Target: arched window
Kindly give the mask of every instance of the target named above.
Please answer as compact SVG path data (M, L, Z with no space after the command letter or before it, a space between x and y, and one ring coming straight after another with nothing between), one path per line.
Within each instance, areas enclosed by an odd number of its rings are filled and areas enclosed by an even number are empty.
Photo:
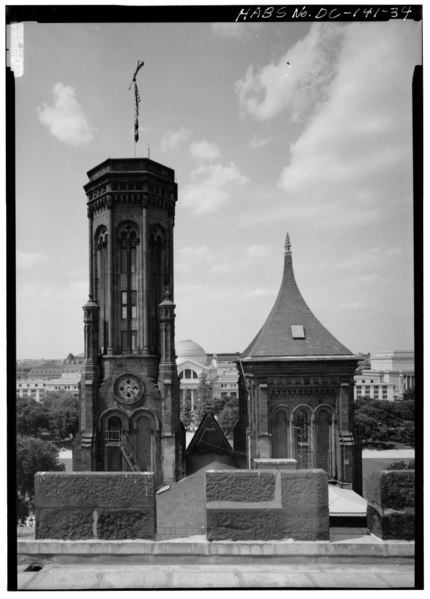
M105 462L106 471L123 471L123 466L122 453L120 447L120 439L122 432L122 424L121 419L117 416L113 415L108 418L106 426L106 432L105 447L106 451Z
M323 407L317 410L315 418L315 447L316 457L315 464L317 468L322 468L331 474L332 464L331 454L332 446L332 440L331 436L332 430L332 413L329 407Z
M100 319L99 336L100 351L102 354L106 353L108 342L107 309L108 268L108 233L106 227L103 226L98 228L95 234L95 249L96 253L95 266L95 301L98 303L100 311L99 315Z
M306 410L302 408L298 410L295 416L295 424L297 432L301 442L308 442L308 415Z
M155 353L160 353L159 328L159 305L163 298L163 293L167 288L169 283L163 280L166 272L166 266L164 263L166 259L165 252L165 235L164 230L158 225L154 225L150 231L149 236L149 295L149 342L151 350Z
M272 458L289 458L289 436L288 432L289 428L289 414L287 408L283 406L276 408L272 414Z
M121 315L121 336L120 343L122 353L129 353L137 351L137 309L138 303L137 280L137 247L139 243L137 224L130 222L122 224L119 229L119 257L121 289L120 305Z
M295 458L297 461L297 468L307 468L311 467L311 455L309 427L310 416L308 410L304 407L300 407L294 412L293 433Z

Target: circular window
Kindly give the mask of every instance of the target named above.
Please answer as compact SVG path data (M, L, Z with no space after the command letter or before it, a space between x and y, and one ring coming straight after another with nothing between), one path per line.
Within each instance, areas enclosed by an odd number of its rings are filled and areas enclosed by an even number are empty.
M130 374L122 374L116 380L114 386L115 395L120 402L128 404L132 404L139 400L142 397L144 390L143 382L136 375Z

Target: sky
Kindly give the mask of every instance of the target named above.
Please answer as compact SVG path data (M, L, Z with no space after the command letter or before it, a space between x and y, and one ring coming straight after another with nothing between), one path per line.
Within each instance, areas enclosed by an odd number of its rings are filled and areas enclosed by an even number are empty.
M63 358L83 351L83 307L88 297L88 230L84 189L89 170L109 157L133 157L133 94L129 87L138 59L146 63L137 76L140 98L139 140L135 153L174 168L178 188L175 228L175 270L176 340L192 339L210 353L243 351L264 323L275 300L281 282L285 234L290 234L296 280L305 300L318 319L353 353L413 348L414 302L413 292L412 81L414 66L421 63L422 23L398 20L385 22L133 23L24 24L24 73L16 79L16 242L17 358Z

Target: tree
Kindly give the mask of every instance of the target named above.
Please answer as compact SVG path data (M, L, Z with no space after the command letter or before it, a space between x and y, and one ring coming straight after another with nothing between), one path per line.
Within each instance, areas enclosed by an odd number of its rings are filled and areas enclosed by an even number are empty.
M415 405L413 401L397 401L393 402L386 400L365 399L361 398L354 403L354 431L364 444L371 442L380 442L403 443L413 444L415 433Z
M185 389L181 399L180 419L187 430L191 424L192 420L192 416L191 391L190 389Z
M404 392L402 397L402 401L415 401L415 387L408 389Z
M227 437L232 436L234 429L235 425L237 424L239 412L239 402L237 397L232 395L231 395L220 398L224 401L221 411L218 413L217 418L218 423L226 436Z
M415 460L411 460L407 463L404 461L395 462L388 465L385 469L388 470L402 470L406 469L411 470L415 470Z
M199 384L197 390L197 403L194 412L194 417L198 424L206 413L215 414L217 409L216 400L213 396L212 389L212 385L206 372L202 372L199 377Z
M55 438L63 440L76 434L79 427L79 404L78 399L69 392L61 390L62 391L46 392L42 401L42 405L46 415L49 430Z
M42 405L34 399L29 397L18 397L16 403L16 423L17 433L23 435L37 436L44 429L48 428L48 420Z
M16 465L17 487L17 515L16 513L17 524L24 521L29 514L34 511L34 476L37 471L61 471L65 469L64 465L58 461L58 450L50 443L31 436L18 435L16 446Z

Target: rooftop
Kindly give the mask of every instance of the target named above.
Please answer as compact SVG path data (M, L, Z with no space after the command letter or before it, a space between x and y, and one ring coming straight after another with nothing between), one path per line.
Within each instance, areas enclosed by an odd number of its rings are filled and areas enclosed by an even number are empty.
M274 305L264 325L251 343L242 354L241 358L322 357L353 357L352 352L336 339L318 320L307 305L296 283L293 267L291 246L288 234L285 245L284 268L280 289Z

